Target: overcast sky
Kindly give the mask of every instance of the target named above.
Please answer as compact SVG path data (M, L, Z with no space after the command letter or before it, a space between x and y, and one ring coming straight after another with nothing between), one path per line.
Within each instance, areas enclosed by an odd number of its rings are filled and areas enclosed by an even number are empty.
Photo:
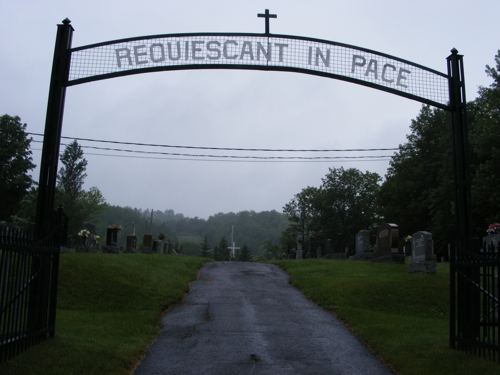
M345 1L252 0L119 1L109 0L1 0L0 5L0 114L18 115L31 133L43 133L50 76L57 24L68 17L74 29L72 47L131 37L176 33L215 32L264 33L264 20L256 15L268 9L278 18L271 20L271 33L302 36L344 43L385 53L446 73L446 59L453 47L463 54L468 101L476 98L478 86L488 86L492 81L485 73L485 64L494 65L494 57L500 46L498 17L500 6L499 0ZM410 123L419 113L421 103L352 83L298 73L233 70L187 70L140 74L77 85L67 89L62 136L126 142L230 148L310 149L395 148L406 141ZM323 162L274 162L208 161L208 157L181 157L138 154L83 148L88 162L85 190L97 185L109 204L161 210L170 209L188 216L206 218L218 212L280 210L306 186L318 186L330 167L356 168L385 175L389 158L374 160L343 160ZM114 148L194 154L254 156L319 156L312 153L277 153L168 149L119 145L110 145ZM391 156L393 151L356 153L348 152L323 153L322 156ZM32 143L34 163L40 165L41 143ZM111 147L107 144L80 141L83 146ZM37 180L39 171L35 169L32 176Z

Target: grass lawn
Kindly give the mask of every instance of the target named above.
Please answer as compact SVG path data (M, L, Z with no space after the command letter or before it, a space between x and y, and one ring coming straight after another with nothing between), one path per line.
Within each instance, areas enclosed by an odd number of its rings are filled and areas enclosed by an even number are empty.
M172 304L179 303L189 287L189 282L197 278L198 270L205 260L198 257L176 256L153 254L101 254L70 253L61 255L56 332L56 338L33 347L14 359L0 366L0 375L19 374L28 375L117 374L130 374L136 364L159 333L162 313Z
M206 260L198 257L134 254L93 254L71 253L61 255L56 337L32 348L10 361L0 365L0 375L14 375L131 374L135 366L159 333L162 313L170 306L181 301L189 286L189 282L196 279L199 267ZM477 375L500 374L500 364L477 358L448 348L449 268L446 264L438 264L438 275L411 275L407 273L407 266L366 262L323 260L288 260L275 262L291 275L290 282L316 303L333 312L384 361L400 375Z
M385 362L389 365L400 375L455 375L500 374L500 364L474 357L448 348L449 330L449 266L445 264L438 264L438 275L407 274L407 265L384 264L368 262L324 260L306 260L300 261L288 260L275 262L291 275L290 283L298 288L310 299L326 309L333 312L341 320Z

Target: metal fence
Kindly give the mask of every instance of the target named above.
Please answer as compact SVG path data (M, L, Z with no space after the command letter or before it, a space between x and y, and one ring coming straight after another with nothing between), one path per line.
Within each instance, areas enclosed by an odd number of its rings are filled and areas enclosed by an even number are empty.
M59 265L60 239L66 237L67 229L67 217L61 209L54 211L50 225L50 232L48 236L40 240L36 239L31 232L26 232L12 226L4 225L0 227L0 363L8 360L19 354L28 348L44 340L48 337L53 337L55 332L55 319L58 275Z
M500 266L500 246L491 244L481 244L476 243L473 251L457 246L452 250L450 262L450 346L474 355L500 363L499 294L499 286L498 282Z

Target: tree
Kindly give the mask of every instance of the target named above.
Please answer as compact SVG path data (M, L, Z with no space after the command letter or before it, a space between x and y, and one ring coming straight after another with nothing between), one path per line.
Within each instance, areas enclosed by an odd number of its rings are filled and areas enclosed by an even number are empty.
M238 261L242 261L247 262L252 260L252 255L251 251L247 245L245 243L242 248L238 255Z
M212 256L211 251L211 247L208 242L208 238L206 234L203 241L203 242L200 247L201 249L200 256L206 258L208 258Z
M220 239L219 246L218 245L219 257L221 259L216 259L218 260L225 261L229 261L230 259L230 253L229 244L224 236Z
M268 259L281 259L281 253L278 245L274 245L271 241L266 241L262 246L265 252L265 258Z
M32 177L27 173L35 167L32 161L32 153L30 149L31 138L28 138L26 131L26 124L21 124L21 119L17 116L12 117L6 114L0 117L0 220L4 220L9 221L12 215L18 210L18 206L21 201L27 194L33 183Z
M64 208L65 212L68 216L68 231L70 235L76 235L84 221L95 221L101 219L103 210L108 208L104 197L97 187L91 187L87 192L83 188L84 181L87 176L86 172L87 161L83 156L83 150L76 140L67 145L61 157L61 162L63 165L60 169L57 177L58 189L56 193L55 205L61 204Z
M84 179L87 177L86 171L87 161L83 156L83 150L76 140L75 140L68 145L67 145L60 159L64 166L60 168L57 178L58 182L58 186L67 196L71 202L76 201L83 188Z
M299 233L304 239L309 232L319 230L317 219L319 218L319 214L318 210L322 203L322 193L321 189L313 187L307 187L297 194L294 197L290 202L283 207L283 212L287 217L289 222L290 232L296 234L292 237L296 237Z
M450 121L449 113L424 105L417 118L411 121L411 132L407 137L407 142L399 146L399 150L392 158L385 181L382 185L379 196L379 202L382 207L382 215L386 221L398 224L401 238L405 237L417 231L428 231L433 233L436 253L444 255L449 237L449 226L453 221L453 213L452 209L454 204Z
M217 261L223 260L221 258L220 250L219 252L219 247L217 246L215 246L213 252L213 258L216 262Z
M354 168L346 169L342 168L330 168L328 173L322 180L322 185L321 206L316 209L320 215L319 219L320 233L327 234L329 238L336 238L337 235L342 235L344 239L344 243L352 249L354 248L354 238L356 233L362 229L371 229L379 221L378 208L376 197L380 188L379 183L381 179L377 173L367 172L362 172Z
M500 175L499 171L500 157L500 49L495 56L496 68L486 65L486 74L494 80L489 87L480 87L476 100L469 107L471 122L470 140L472 152L472 168L473 174L472 195L474 226L480 236L489 224L500 221Z

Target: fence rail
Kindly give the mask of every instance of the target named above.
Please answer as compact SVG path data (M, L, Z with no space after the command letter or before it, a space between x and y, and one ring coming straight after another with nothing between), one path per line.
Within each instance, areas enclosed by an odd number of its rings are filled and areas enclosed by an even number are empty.
M42 239L36 239L30 231L26 232L9 225L0 225L0 363L8 360L19 354L28 348L44 340L48 337L53 337L55 332L55 320L59 258L60 239L67 234L67 216L60 210L54 212L49 235Z
M499 287L500 255L499 246L484 243L481 249L477 244L473 251L457 246L452 250L450 264L450 346L474 355L500 363Z

